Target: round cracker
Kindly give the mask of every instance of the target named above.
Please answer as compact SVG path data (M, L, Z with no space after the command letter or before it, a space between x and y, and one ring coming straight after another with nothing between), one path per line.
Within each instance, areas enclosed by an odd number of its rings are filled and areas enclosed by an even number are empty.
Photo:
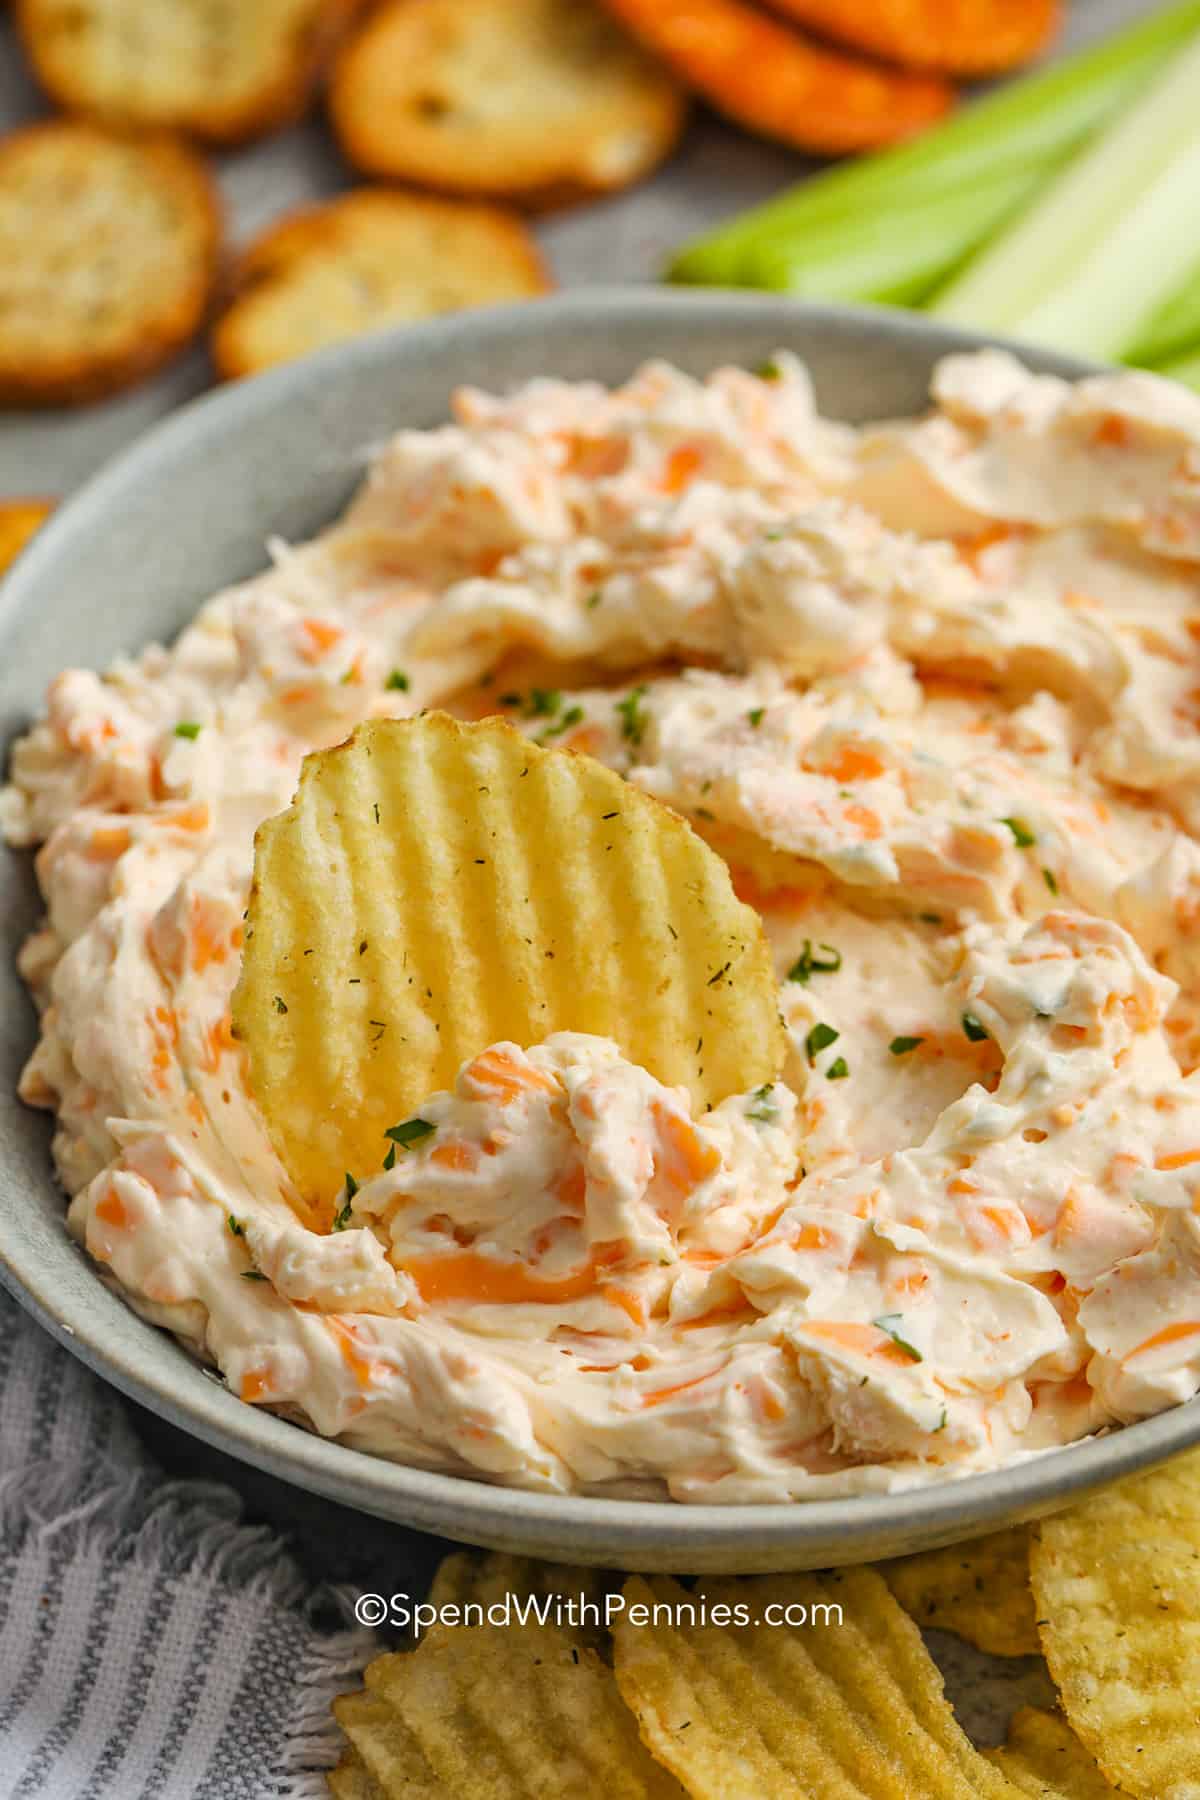
M675 83L610 21L592 0L395 0L378 11L340 54L329 97L333 123L347 157L363 171L459 193L508 197L536 205L624 187L652 170L674 146L684 121L685 104Z
M22 39L39 80L55 100L70 111L127 127L181 130L219 145L241 142L287 123L304 112L325 59L359 5L359 0L237 0L233 6L214 0L37 0L20 0L17 16Z
M829 49L742 0L605 0L609 9L654 53L720 111L752 131L817 154L851 153L898 141L937 121L953 104L953 89L936 77L887 67Z
M235 279L235 300L215 327L211 349L219 372L228 379L250 374L352 336L472 306L519 300L543 293L551 284L532 239L520 219L499 209L379 189L360 189L273 226L247 250Z
M33 497L0 499L0 575L4 574L21 553L55 507L54 500Z
M201 324L215 278L220 232L219 201L203 161L168 137L134 138L81 122L51 121L12 134L0 144L0 403L18 406L68 405L88 401L125 387L163 363L194 335Z
M928 69L966 77L1001 73L1019 66L1039 53L1051 39L1062 18L1061 0L873 0L869 6L858 0L771 0L776 9L801 24L853 48L916 69Z

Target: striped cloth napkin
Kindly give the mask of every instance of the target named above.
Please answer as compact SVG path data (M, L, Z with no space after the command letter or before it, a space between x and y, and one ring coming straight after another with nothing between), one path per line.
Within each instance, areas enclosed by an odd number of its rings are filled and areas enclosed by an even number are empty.
M328 1800L322 1771L338 1759L329 1701L350 1684L378 1645L370 1633L349 1625L348 1595L340 1589L312 1590L272 1529L244 1525L239 1497L220 1483L167 1481L136 1439L120 1398L54 1342L0 1291L0 1800L308 1800Z

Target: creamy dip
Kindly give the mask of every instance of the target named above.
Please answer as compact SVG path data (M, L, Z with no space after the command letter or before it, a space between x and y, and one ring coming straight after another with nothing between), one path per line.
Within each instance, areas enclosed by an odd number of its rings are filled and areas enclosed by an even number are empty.
M856 430L818 417L804 368L782 355L763 377L727 368L701 384L652 364L619 391L540 380L507 399L461 392L451 426L394 437L343 520L308 546L273 545L269 571L207 603L174 646L53 682L43 717L16 747L0 813L10 843L35 847L47 917L20 955L42 1022L21 1095L57 1113L55 1153L74 1233L141 1313L184 1338L244 1398L391 1459L539 1488L750 1503L897 1488L996 1466L1189 1399L1200 1386L1200 480L1200 400L1148 374L1105 375L1070 386L991 351L942 362L928 417ZM305 752L340 741L365 717L408 716L435 704L466 718L500 710L538 741L594 755L685 815L730 862L738 891L761 911L775 954L791 1050L780 1079L700 1116L607 1041L567 1032L534 1046L493 1045L433 1097L382 1168L358 1171L327 1218L298 1210L251 1097L229 1019L257 823L289 802Z

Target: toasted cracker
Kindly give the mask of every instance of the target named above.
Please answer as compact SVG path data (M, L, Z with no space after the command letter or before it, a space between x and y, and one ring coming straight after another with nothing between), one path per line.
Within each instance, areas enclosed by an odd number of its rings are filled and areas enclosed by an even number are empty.
M1020 66L1046 47L1061 20L1061 0L870 0L771 0L776 9L801 23L857 50L893 61L907 68L933 70L964 77L994 74Z
M387 1800L386 1791L373 1778L356 1750L351 1747L343 1755L336 1767L328 1772L326 1778L329 1791L334 1800Z
M380 189L360 189L274 225L247 250L234 280L234 300L214 329L211 348L219 373L228 378L251 374L347 337L472 306L519 300L542 293L551 285L531 237L520 220L501 209Z
M22 130L0 142L0 403L11 405L63 405L88 401L128 385L167 360L195 334L203 319L215 276L220 227L217 193L202 161L184 146L166 137L133 138L84 123L54 120Z
M177 129L221 145L245 141L299 117L309 102L317 76L360 0L212 0L30 0L19 0L17 17L22 39L41 83L58 103L74 112L125 127Z
M394 0L371 18L340 55L329 96L333 121L346 156L363 171L457 192L540 203L625 187L658 164L678 139L686 108L677 85L609 20L594 0Z
M871 148L907 137L939 119L952 105L953 91L941 78L892 69L825 48L741 0L606 0L607 7L653 52L719 110L751 130L802 149L823 154L840 154Z
M0 575L7 571L52 511L55 503L49 499L29 498L0 500Z

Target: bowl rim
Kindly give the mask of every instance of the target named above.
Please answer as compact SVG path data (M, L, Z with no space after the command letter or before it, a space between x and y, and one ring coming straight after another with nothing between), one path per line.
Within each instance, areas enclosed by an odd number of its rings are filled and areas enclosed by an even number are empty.
M807 1500L715 1504L546 1493L426 1470L353 1448L244 1403L160 1328L138 1319L161 1353L143 1359L107 1335L103 1312L54 1291L52 1273L8 1209L0 1207L0 1282L55 1339L120 1391L194 1437L285 1480L389 1519L473 1543L498 1545L545 1540L550 1555L627 1555L686 1570L752 1539L756 1556L804 1554L805 1548L838 1540L840 1562L877 1554L877 1541L916 1532L923 1542L947 1542L1039 1514L1200 1442L1200 1398L1141 1421L992 1469L889 1492ZM1073 377L1103 372L1098 365L884 307L818 306L781 296L734 291L611 287L590 289L371 334L198 397L162 420L103 466L50 519L0 587L0 627L30 607L71 540L176 451L219 436L223 441L288 398L356 369L435 352L454 340L537 331L548 314L594 332L615 315L650 325L662 315L762 322L774 312L782 331L802 316L811 329L856 327L941 353L998 346L1041 369ZM101 1289L109 1287L81 1249L72 1245Z

